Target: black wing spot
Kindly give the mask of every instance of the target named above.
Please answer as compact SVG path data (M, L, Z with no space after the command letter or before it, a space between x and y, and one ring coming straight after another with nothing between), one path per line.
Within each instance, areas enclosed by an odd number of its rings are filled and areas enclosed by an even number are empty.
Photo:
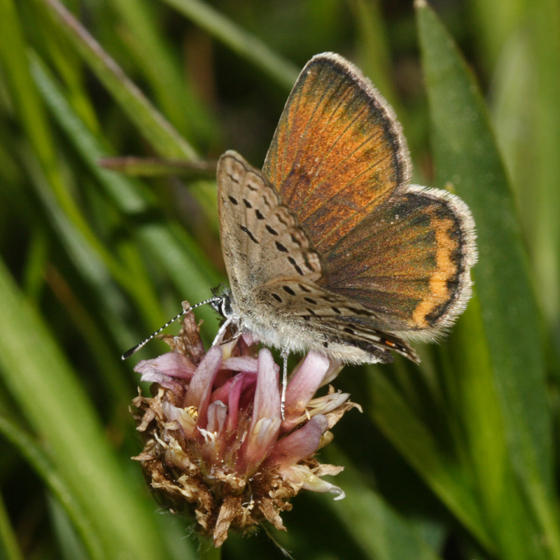
M341 314L341 312L339 308L332 306L331 308L335 313L340 314Z
M246 208L252 208L252 204L248 200L244 198L243 201L244 204Z
M300 275L304 275L304 274L301 268L292 256L290 256L289 255L288 260L292 265L295 269L298 274Z
M306 308L306 311L311 315L316 316L316 313L310 308Z
M265 225L267 226L265 226L268 232L275 236L279 235L278 234L278 232L268 224Z
M253 192L255 192L259 190L259 187L254 185L248 181L246 184L246 188Z
M298 284L298 285L302 291L309 293L312 291L304 285L302 284Z
M305 264L309 271L313 272L316 270L315 268L310 262L306 253L304 251L303 255L304 261L305 259Z
M323 341L322 345L324 348L328 348L329 347L329 343L327 341Z
M233 196L229 195L228 196L228 197L232 204L237 205L238 205L238 201Z
M305 296L304 298L305 300L306 301L314 305L318 304L316 303L318 302L314 299L310 297Z
M299 239L298 239L292 232L290 236L292 241L292 242L298 246L301 247L301 243Z
M293 296L295 295L295 292L291 287L287 286L283 286L283 290L287 293Z
M259 244L258 240L255 237L250 230L246 227L242 225L240 225L240 229L246 233L254 243Z
M348 310L358 315L368 315L369 317L369 313L366 311L358 308L352 307L348 307Z
M260 220L264 220L265 216L261 213L259 209L257 208L255 211L257 219Z
M349 327L346 327L342 330L345 332L351 334L355 334L355 333L354 329L353 329Z
M288 249L282 244L277 241L276 240L275 244L278 250L282 252L288 252Z
M241 183L240 182L236 177L229 173L228 172L228 177L229 177L231 181L237 184Z
M306 321L308 321L312 318L308 315L303 315L302 318Z
M281 297L277 294L276 293L272 293L272 297L274 297L278 302L282 302L283 301Z

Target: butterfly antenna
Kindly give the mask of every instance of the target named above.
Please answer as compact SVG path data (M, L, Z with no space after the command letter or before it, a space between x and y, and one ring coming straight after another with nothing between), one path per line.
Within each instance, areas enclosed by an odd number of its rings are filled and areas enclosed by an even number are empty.
M221 301L222 298L216 296L200 302L192 306L185 308L179 313L166 322L166 323L149 335L149 336L139 343L132 347L121 355L121 359L124 360L130 357L158 335L170 325L191 311L200 306Z

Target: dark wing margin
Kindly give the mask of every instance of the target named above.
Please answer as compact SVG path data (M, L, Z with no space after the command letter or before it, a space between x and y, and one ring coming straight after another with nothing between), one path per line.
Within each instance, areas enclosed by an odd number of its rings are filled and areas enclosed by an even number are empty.
M467 206L461 199L444 190L427 188L411 185L404 193L391 198L384 206L378 209L322 256L323 272L322 285L364 305L383 320L381 327L404 337L430 340L448 327L464 309L471 294L470 269L477 260L474 222Z

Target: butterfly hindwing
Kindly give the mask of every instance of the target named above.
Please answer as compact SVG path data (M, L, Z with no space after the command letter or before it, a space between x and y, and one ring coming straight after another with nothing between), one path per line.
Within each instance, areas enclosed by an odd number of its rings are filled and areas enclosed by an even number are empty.
M431 337L450 324L463 309L471 294L470 268L476 260L474 224L468 207L457 197L443 190L409 186L404 194L395 195L383 206L378 209L322 256L323 274L321 284L341 295L364 305L378 316L383 318L383 328L404 336Z
M380 326L382 322L376 314L366 307L341 295L328 291L312 282L285 278L270 281L258 289L258 299L274 309L274 313L282 324L290 324L294 330L300 330L300 336L310 339L306 345L315 344L315 349L340 354L341 359L348 361L359 361L350 357L360 351L365 355L369 354L370 358L362 361L392 361L390 350L399 353L414 361L419 361L413 349L398 337L383 330Z

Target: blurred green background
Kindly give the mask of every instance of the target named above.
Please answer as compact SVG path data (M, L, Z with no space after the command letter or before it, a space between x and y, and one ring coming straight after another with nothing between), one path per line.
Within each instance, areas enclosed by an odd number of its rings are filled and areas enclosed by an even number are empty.
M141 447L127 408L138 383L132 364L163 349L156 342L124 364L119 354L176 312L183 298L195 302L209 296L211 288L225 279L219 246L214 179L191 169L171 175L145 163L136 175L108 171L99 165L100 158L129 155L185 161L212 160L231 147L260 167L285 99L300 67L315 53L334 50L358 64L394 106L409 142L417 183L451 188L469 202L478 226L480 259L473 272L477 292L450 336L437 345L421 346L421 367L398 360L390 367L346 369L335 383L364 407L364 413L350 412L335 429L335 443L321 453L324 459L347 467L334 481L348 493L345 501L302 492L284 518L289 532L273 536L297 558L465 559L470 558L560 558L557 428L560 333L559 311L560 193L560 5L557 0L439 1L432 6L360 0L241 1L161 0L67 1L65 10L57 0L0 0L0 475L0 558L177 558L219 557L206 543L198 543L190 520L175 518L158 507L144 484L139 465L129 460ZM223 558L283 557L263 531L249 540L233 535L221 550ZM212 311L200 309L207 338L218 325Z

